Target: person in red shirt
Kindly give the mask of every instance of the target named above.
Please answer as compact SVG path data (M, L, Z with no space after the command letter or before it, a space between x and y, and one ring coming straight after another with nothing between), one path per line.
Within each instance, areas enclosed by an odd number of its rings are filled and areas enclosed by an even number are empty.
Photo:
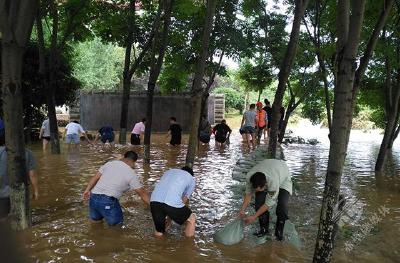
M267 117L266 112L263 108L263 104L261 102L257 102L256 106L257 106L256 122L257 124L257 138L258 142L260 141L263 131L267 126ZM264 137L265 139L265 136Z

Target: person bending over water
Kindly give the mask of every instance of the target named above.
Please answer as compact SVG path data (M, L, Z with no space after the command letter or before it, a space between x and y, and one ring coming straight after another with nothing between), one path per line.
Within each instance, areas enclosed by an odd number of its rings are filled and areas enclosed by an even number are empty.
M253 193L255 197L255 207L256 213L253 215L245 218L245 223L250 224L258 218L260 226L260 231L254 234L259 237L269 234L269 209L277 203L276 211L277 219L275 230L275 238L280 241L283 240L283 231L285 222L288 218L288 205L289 197L292 193L292 185L291 176L288 167L284 161L273 159L267 159L260 162L247 173L246 180L246 193L239 214L240 217L245 217L245 211L250 203Z
M166 232L166 228L170 225L171 220L180 225L186 223L185 236L190 237L194 236L195 232L195 215L187 205L190 197L194 191L195 185L195 181L193 177L193 170L186 166L180 169L171 169L165 172L158 183L157 183L151 196L150 203L151 212L155 227L155 235L161 237Z
M170 136L170 144L174 146L176 145L180 145L181 144L182 130L181 126L177 123L177 121L175 117L171 117L170 120L170 126L168 132L168 136Z
M219 125L218 123L213 129L213 131L215 135L215 140L216 144L221 146L225 144L229 138L232 131L230 127L226 124L226 120L224 118Z
M110 161L103 165L96 174L89 182L83 194L83 200L89 200L89 216L92 222L101 222L103 217L109 226L119 225L123 223L123 215L119 200L122 194L130 190L134 190L141 198L145 204L149 204L149 194L142 186L136 173L133 168L139 156L133 151L129 151L124 154L124 159Z
M114 139L115 137L113 128L109 125L104 125L106 126L103 126L99 129L94 141L94 144L96 144L99 139L100 139L103 144L109 143L112 144L114 143Z

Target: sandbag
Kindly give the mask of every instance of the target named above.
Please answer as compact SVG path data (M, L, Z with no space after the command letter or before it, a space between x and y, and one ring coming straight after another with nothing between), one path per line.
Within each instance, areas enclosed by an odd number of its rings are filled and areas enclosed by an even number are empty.
M219 243L221 243L225 245L233 245L239 243L244 237L244 224L243 220L238 218L229 223L223 228L215 233L214 236L214 240Z

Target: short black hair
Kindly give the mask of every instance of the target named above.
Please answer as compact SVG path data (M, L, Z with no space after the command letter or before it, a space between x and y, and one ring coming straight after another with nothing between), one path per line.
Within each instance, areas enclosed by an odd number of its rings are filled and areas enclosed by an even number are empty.
M250 104L250 109L251 109L255 108L255 104Z
M223 119L222 118L221 123L226 123L226 121L227 120Z
M146 118L144 118L143 117L142 122L146 122Z
M170 120L172 120L176 122L178 120L174 117L170 117Z
M128 151L124 154L124 158L127 158L132 160L136 162L138 158L138 154L136 152L132 151Z
M189 166L185 166L180 169L183 170L189 173L193 176L194 176L194 172L193 172L192 168L188 167Z
M259 187L264 187L266 183L266 177L264 173L260 172L255 172L250 178L250 182L254 190L255 189Z
M76 120L75 120L71 122L78 124L80 123Z

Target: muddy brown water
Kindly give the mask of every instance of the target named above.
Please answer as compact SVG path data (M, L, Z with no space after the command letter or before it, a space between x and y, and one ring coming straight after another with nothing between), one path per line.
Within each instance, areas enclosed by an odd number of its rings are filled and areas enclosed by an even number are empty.
M245 151L239 134L235 132L229 146L222 149L214 146L213 138L209 146L201 146L194 169L197 186L191 201L192 210L197 214L198 222L195 239L183 238L179 226L173 226L169 235L163 239L153 238L153 226L149 209L143 205L137 196L123 198L122 203L126 203L127 208L124 212L124 225L121 229L109 228L104 225L91 225L88 221L88 207L80 199L88 181L102 164L114 158L119 153L123 153L124 149L116 148L111 151L82 145L78 150L63 149L63 155L54 155L42 151L40 144L29 145L37 159L40 178L40 200L32 202L34 227L21 233L20 237L33 262L304 262L311 261L314 248L329 147L324 134L320 135L322 142L317 145L294 145L284 146L285 157L292 173L296 191L290 201L290 218L297 228L304 247L299 250L288 244L273 241L256 247L247 238L239 244L232 246L225 246L214 243L211 235L235 216L241 203L243 185L231 179L232 166ZM379 137L352 135L342 183L342 192L353 206L349 208L339 234L333 262L400 262L400 148L397 144L388 161L388 167L384 173L376 176L373 171L375 158L379 149ZM154 135L153 140L151 165L144 165L139 159L136 169L145 186L151 190L164 171L169 168L183 166L187 146L173 147L168 145L164 135ZM384 215L379 214L379 219L368 233L364 234L360 230L383 205L390 210ZM346 251L346 243L353 243L353 251ZM250 236L253 230L248 228L245 235ZM141 146L134 149L141 153Z

